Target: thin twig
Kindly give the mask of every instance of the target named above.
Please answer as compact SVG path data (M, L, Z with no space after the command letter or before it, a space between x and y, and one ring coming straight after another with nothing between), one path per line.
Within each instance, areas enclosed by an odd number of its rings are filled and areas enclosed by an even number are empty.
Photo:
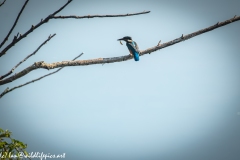
M51 69L68 66L81 66L97 64L111 63L118 62L126 61L132 59L133 57L129 55L124 56L107 58L100 58L87 60L69 61L65 61L52 63L48 64L43 61L39 62L37 62L12 76L3 80L0 80L0 85L5 85L3 84L9 83L21 77L22 77L32 71L40 68L49 69L47 70ZM240 16L234 16L234 18L232 18L223 22L215 24L215 25L209 27L190 34L181 37L168 42L163 44L159 46L155 46L151 48L141 51L140 52L141 56L145 54L149 53L168 47L177 43L181 42L199 35L210 31L223 26L239 20L240 20Z
M18 37L16 35L13 40L13 41L0 52L0 57L4 55L5 53L6 55L6 51L10 49L12 47L22 39L25 37L37 28L41 26L43 24L48 22L52 17L53 16L59 12L67 6L72 0L68 0L68 2L59 9L52 14L51 14L45 18L46 19L40 21L36 26L32 25L30 29L26 32Z
M60 70L64 68L65 67L62 67L60 68L55 71L45 75L33 80L20 85L12 88L11 89L7 88L4 90L5 91L1 93L0 98L2 97L6 94L18 88L22 87L31 83L33 83L39 80L41 80L41 79L56 73L60 71ZM83 55L83 53L81 53L81 54L74 58L72 61L76 61L75 60Z
M4 0L0 5L0 7L4 4L6 0Z
M52 34L54 35L50 35L48 38L48 39L45 40L34 52L30 54L25 58L21 61L15 66L7 73L4 75L0 76L0 80L8 76L13 73L14 70L21 64L25 61L32 56L36 54L36 51L37 53L39 49L49 41L52 39L50 38L52 38L57 34Z
M16 25L20 16L23 11L29 0L26 0L23 6L22 7L22 8L19 13L12 27L7 35L4 39L2 43L0 44L0 48L3 46L8 39L8 38L12 32Z
M150 13L150 11L144 11L142 12L134 13L126 14L110 15L94 15L78 16L74 15L66 16L53 16L52 19L59 19L72 18L77 19L90 18L94 18L98 17L98 18L113 17L121 17L132 16L137 15Z

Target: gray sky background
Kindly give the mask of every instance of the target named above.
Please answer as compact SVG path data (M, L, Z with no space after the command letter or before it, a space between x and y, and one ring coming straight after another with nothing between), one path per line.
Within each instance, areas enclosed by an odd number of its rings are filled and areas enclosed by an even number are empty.
M127 159L144 160L164 159L173 160L201 160L205 159L232 160L240 160L240 30L240 21L231 24L145 56L141 56L139 63L132 60L125 62L101 65L95 65L80 67L69 67L52 76L14 91L4 96L0 101L0 127L12 131L15 138L27 143L29 152L41 152L53 154L59 154L66 153L66 159L107 160ZM33 51L52 33L58 34L34 56L20 66L15 72L18 72L37 61L53 62L72 59L84 51L84 55L79 59L86 59L111 57L127 55L128 51L125 45L120 45L117 39L126 36L132 36L142 50L156 45L160 39L163 43L174 39L184 34L188 34L240 14L240 0L184 0L134 1L130 0L106 1L78 1L74 0L59 15L123 14L151 10L149 14L120 18L109 18L50 20L8 51L8 53L0 58L0 75L6 73L17 63ZM37 23L64 4L65 0L53 1L44 0L29 2L12 34L27 32L31 25ZM23 0L16 1L8 0L0 9L0 40L5 37L13 23L24 2ZM12 83L0 87L1 92L7 87L14 87L52 71L39 69Z

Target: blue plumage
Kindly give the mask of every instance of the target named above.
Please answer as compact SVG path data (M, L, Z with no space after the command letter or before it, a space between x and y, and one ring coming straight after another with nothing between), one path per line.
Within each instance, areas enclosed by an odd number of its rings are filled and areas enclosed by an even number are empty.
M135 62L136 61L139 61L139 52L136 47L136 42L133 41L128 43L127 41L126 45L128 48L130 52L134 57Z
M135 61L139 61L139 54L140 52L138 46L136 42L132 40L132 38L128 36L126 36L120 39L117 40L121 41L122 40L126 42L126 46L128 47L130 53L134 58Z

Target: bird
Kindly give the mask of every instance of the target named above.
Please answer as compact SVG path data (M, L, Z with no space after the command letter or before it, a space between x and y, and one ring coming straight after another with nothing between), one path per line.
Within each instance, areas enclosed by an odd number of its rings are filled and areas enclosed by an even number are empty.
M122 40L126 42L126 46L127 46L130 53L130 55L131 55L133 56L135 61L139 61L139 53L140 53L137 43L135 41L134 42L130 36L125 36L125 37L118 39L118 42L119 40L122 45L121 40Z

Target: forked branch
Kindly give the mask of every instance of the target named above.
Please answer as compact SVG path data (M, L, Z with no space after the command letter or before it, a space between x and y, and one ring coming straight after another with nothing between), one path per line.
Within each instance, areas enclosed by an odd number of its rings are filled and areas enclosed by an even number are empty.
M0 80L1 80L6 77L13 73L14 70L25 61L29 58L34 55L38 52L39 49L40 51L40 48L53 38L56 34L52 34L54 35L50 35L48 38L48 39L45 40L34 52L30 54L21 61L15 66L7 73L4 75L0 76Z
M46 77L56 73L60 71L60 70L64 68L65 67L63 67L59 68L59 69L55 71L45 75L33 80L20 85L12 88L11 89L7 88L0 94L0 98L4 96L6 94L18 88L20 88L31 83L33 83ZM71 61L73 61L82 56L84 54L82 53L76 57Z
M51 17L58 13L68 5L72 0L68 0L68 2L52 14L51 14L45 18L46 19L40 21L37 25L34 26L33 24L30 29L22 35L22 34L15 36L14 37L11 43L3 49L0 53L0 57L4 55L5 53L6 55L6 51L7 51L17 43L25 37L32 32L37 28L41 26L43 24L48 22Z
M133 58L129 55L125 55L125 56L116 57L108 58L100 58L87 60L69 61L65 61L53 63L45 63L44 61L38 62L36 62L32 65L10 77L2 80L0 80L0 85L5 85L3 84L9 83L27 74L32 71L40 68L47 69L52 69L61 67L72 66L80 66L98 64L112 63L117 62L126 61ZM225 21L216 24L207 28L192 33L185 36L181 35L180 38L177 38L173 40L162 44L158 43L158 45L141 51L140 54L141 56L145 54L150 53L175 44L189 39L199 35L210 31L223 26L231 23L240 20L240 16L234 16L234 17Z
M34 25L32 25L28 31L23 34L20 34L20 36L14 36L14 37L11 43L3 49L0 53L0 57L4 55L7 51L17 43L24 38L29 34L39 27L45 23L46 23L51 19L68 18L74 18L79 19L86 18L103 17L121 17L132 16L136 15L149 13L151 11L146 11L135 13L127 14L109 15L97 15L79 16L54 16L58 13L68 5L72 0L68 0L68 2L63 6L59 9L45 18L46 19L41 19L41 20L38 24ZM5 41L4 42L5 44Z

